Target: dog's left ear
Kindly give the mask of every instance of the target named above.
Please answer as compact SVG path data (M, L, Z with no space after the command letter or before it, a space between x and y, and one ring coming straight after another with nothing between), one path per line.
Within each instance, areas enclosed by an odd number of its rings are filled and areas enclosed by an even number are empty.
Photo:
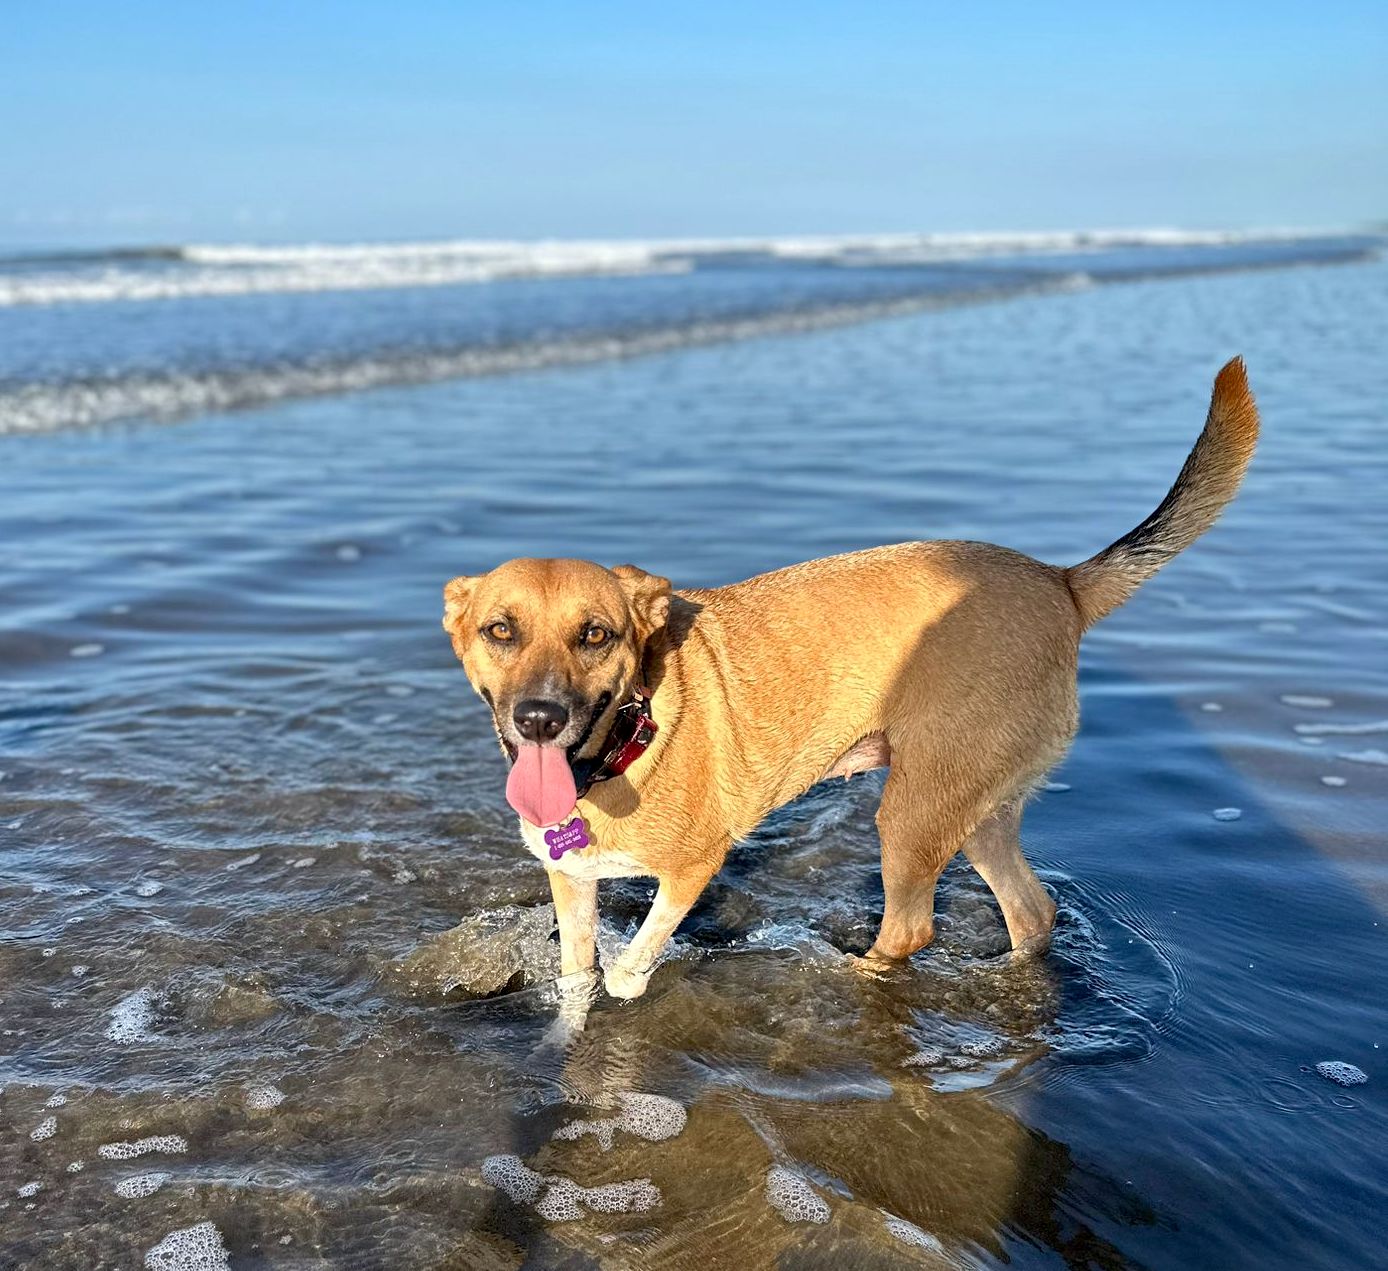
M443 589L445 607L442 626L451 634L459 634L478 576L459 576L448 582Z
M633 565L617 565L611 571L620 581L635 614L640 638L644 642L666 625L671 599L671 584L669 579L651 574Z

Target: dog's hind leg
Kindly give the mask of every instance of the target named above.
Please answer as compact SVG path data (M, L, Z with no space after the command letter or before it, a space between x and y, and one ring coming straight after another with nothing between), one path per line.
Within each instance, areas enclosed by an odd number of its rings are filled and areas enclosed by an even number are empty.
M1042 948L1048 942L1057 907L1023 856L1020 843L1021 803L1015 802L1003 806L976 828L963 844L964 854L992 891L1002 911L1013 949Z
M944 814L928 794L914 790L903 766L897 763L894 751L894 765L887 780L877 818L880 839L885 906L879 934L867 955L867 961L901 961L931 942L934 935L935 886L946 865L961 848L969 823Z

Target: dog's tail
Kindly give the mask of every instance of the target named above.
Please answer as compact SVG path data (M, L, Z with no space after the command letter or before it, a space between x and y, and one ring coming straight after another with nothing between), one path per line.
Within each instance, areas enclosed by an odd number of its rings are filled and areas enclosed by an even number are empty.
M1241 357L1227 363L1216 378L1206 423L1173 486L1156 510L1137 527L1093 557L1064 571L1085 627L1091 626L1125 601L1143 582L1208 529L1236 492L1255 449L1259 430L1258 414Z

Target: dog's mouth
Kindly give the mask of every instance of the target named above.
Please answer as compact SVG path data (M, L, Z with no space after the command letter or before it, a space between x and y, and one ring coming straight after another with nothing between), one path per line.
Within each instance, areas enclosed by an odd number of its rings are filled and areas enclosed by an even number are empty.
M556 825L566 821L574 811L578 796L573 767L612 700L611 693L603 693L596 701L578 738L567 747L512 740L500 732L502 743L512 763L506 786L507 801L522 818L536 827Z

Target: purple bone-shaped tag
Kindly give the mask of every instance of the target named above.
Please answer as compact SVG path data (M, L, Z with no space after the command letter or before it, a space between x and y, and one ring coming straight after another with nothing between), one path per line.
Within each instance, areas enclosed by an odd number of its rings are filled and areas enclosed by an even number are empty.
M548 830L544 834L544 839L549 849L549 857L558 862L566 851L578 850L588 846L590 841L585 823L581 817L575 816L572 820L561 826Z

